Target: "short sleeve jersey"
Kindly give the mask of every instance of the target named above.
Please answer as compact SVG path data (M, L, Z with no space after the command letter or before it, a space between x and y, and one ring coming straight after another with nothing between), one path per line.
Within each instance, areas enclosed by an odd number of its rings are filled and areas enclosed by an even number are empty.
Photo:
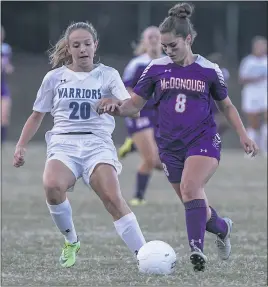
M134 58L129 62L124 71L122 78L124 83L127 88L131 88L133 89L137 83L144 70L152 60L148 54L143 54L139 56ZM146 110L154 109L155 102L152 96L147 102L142 111L141 112L141 118L146 112Z
M113 117L107 114L99 115L96 110L99 101L103 98L115 98L120 100L124 100L130 97L117 70L99 63L91 72L75 72L63 66L47 73L39 89L33 108L34 111L43 112L50 112L54 119L54 125L51 131L53 134L73 132L90 132L97 134L111 135L115 127L115 122Z
M267 94L267 55L262 57L257 57L253 55L248 55L248 56L244 58L241 62L239 70L239 76L242 78L250 78L263 77L263 80L253 83L249 83L245 85L244 86L244 91L250 93L256 94L259 93L263 93Z
M184 67L177 65L168 57L154 60L146 67L137 84L134 88L134 92L148 101L153 93L158 107L158 113L159 135L157 139L159 148L173 151L183 149L208 129L216 133L216 127L211 108L213 100L220 101L225 99L228 95L226 86L223 75L217 64L211 62L199 55L196 55L196 59L194 63Z

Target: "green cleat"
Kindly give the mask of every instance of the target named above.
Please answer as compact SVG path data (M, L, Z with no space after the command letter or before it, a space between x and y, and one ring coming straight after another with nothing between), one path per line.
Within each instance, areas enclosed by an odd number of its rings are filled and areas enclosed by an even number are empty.
M76 260L76 254L80 249L80 241L77 242L72 244L66 241L62 250L62 253L60 257L59 261L62 267L70 267L74 265Z
M146 205L147 202L143 199L135 198L134 198L129 201L129 205L134 206L141 206Z
M119 158L121 159L125 157L126 155L135 150L133 141L132 139L128 137L125 141L123 145L119 148L118 153Z

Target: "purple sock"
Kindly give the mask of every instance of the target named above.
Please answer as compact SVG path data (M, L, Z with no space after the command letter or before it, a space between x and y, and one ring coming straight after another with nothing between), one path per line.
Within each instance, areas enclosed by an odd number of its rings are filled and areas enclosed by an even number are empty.
M7 127L5 126L1 126L1 142L4 142L6 139L7 131Z
M136 189L136 198L143 199L149 179L151 175L149 174L143 174L138 172L137 174L136 183L137 184Z
M196 247L203 251L204 239L206 226L207 214L206 207L206 203L204 199L196 199L188 202L184 202L186 219L186 223L189 243L192 252L196 249L193 248Z
M207 223L206 226L206 231L210 232L217 235L222 239L224 239L228 231L228 227L226 223L222 218L218 216L215 210L210 206L211 212L211 217Z

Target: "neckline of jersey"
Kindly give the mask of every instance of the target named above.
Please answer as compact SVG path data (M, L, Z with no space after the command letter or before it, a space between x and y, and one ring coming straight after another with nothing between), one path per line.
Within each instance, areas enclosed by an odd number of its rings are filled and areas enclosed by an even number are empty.
M188 68L195 64L196 64L196 63L200 57L200 55L198 54L193 54L194 57L196 57L194 61L190 64L185 66L180 66L182 65L176 64L171 58L172 63L178 67L183 68Z
M68 71L75 74L79 73L80 74L87 74L87 75L93 72L100 67L101 67L102 64L100 63L98 64L94 64L95 66L91 71L87 72L80 71L82 72L78 71L76 72L72 70L66 66L64 64L64 66L67 70Z

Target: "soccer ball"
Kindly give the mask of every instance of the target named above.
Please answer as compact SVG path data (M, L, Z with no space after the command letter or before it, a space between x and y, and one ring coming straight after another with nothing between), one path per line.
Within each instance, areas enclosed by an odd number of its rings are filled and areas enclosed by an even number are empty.
M168 244L162 241L156 240L145 243L140 249L137 255L139 272L143 273L152 274L158 274L167 275L173 273L175 269L176 261L176 254L172 247Z

